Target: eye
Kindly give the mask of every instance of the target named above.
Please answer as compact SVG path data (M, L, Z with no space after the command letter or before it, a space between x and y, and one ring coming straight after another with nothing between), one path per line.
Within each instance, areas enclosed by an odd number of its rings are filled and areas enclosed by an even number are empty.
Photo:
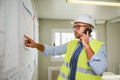
M77 25L72 27L76 28L80 28L82 26L79 25Z
M75 27L79 28L82 26L78 25Z

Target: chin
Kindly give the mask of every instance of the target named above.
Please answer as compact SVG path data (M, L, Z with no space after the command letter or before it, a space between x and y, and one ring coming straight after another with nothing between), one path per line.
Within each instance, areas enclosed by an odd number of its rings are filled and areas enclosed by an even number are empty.
M75 35L75 37L76 39L80 39L80 36Z
M74 34L76 39L80 39L80 35L76 33Z

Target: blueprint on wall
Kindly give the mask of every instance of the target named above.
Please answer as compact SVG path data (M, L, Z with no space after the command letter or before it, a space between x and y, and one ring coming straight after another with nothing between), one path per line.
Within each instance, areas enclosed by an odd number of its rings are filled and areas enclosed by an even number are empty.
M26 35L33 39L34 41L36 37L39 37L34 35L38 34L39 33L35 33L35 29L34 28L39 25L36 25L37 23L36 21L36 24L34 18L33 20L34 16L33 11L31 5L32 7L30 0L22 0L24 1L20 3L20 14L18 15L22 16L20 18L20 23L19 27L20 25L19 30L20 30L19 33L19 41L20 39L19 43L22 44L24 43L23 36ZM20 51L20 57L19 55L20 59L20 79L31 80L33 75L34 70L37 63L37 53L35 49L28 48L23 45L21 45L20 49L21 53ZM35 24L36 26L34 26Z
M4 75L3 71L4 73L3 69L4 71L4 63L5 53L4 55L5 51L5 35L4 26L5 28L4 23L4 19L5 21L4 16L5 16L4 13L4 5L3 7L4 3L3 5L4 1L5 0L0 0L0 80L1 80L5 77L3 77Z
M35 29L34 29L36 22L34 25L33 14L31 0L13 0L12 2L9 0L0 0L0 12L1 10L0 19L0 53L0 80L31 80L33 75L33 72L37 63L37 51L34 49L28 48L24 46L24 33L33 39L38 39L38 36L34 36L37 34L35 33L34 32ZM38 28L38 25L37 26Z
M4 79L3 78L4 73L3 75L4 64L4 55L5 57L4 52L4 34L2 33L0 33L0 46L1 44L0 49L0 79Z

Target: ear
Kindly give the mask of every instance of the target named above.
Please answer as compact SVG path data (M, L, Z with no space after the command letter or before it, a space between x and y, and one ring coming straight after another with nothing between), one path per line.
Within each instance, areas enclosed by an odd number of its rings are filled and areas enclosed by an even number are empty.
M87 26L87 29L92 29L90 24L85 25Z
M90 25L89 24L88 29L92 29L92 26Z

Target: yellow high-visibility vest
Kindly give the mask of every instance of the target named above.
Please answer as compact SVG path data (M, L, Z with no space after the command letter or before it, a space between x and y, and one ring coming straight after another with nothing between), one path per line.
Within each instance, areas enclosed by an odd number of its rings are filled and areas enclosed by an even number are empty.
M75 80L101 80L101 76L94 73L90 66L88 64L88 60L87 55L84 48L83 48L79 56L77 64L76 73ZM70 61L75 49L78 44L78 40L73 40L69 42L67 46L66 56L65 54L65 56L64 61L60 70L60 72L57 80L69 80L70 68ZM96 54L104 43L95 39L94 38L91 42L90 40L90 46L94 52L94 54Z

